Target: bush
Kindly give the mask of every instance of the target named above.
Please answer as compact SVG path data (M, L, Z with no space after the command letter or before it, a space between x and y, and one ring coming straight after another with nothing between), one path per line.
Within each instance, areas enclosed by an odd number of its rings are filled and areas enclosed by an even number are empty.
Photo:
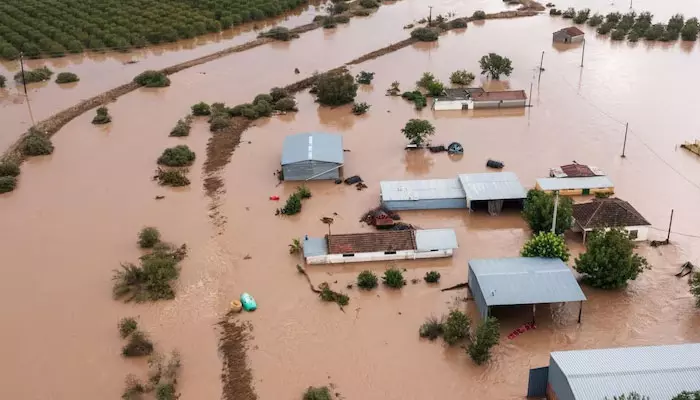
M331 29L336 27L337 25L333 18L328 16L325 16L322 20L322 25L324 29Z
M629 280L634 280L646 269L650 268L646 259L633 251L635 247L626 230L612 229L604 232L595 231L588 236L586 247L587 251L579 256L575 261L575 270L584 276L584 281L594 287L605 289L617 289L625 286Z
M332 396L330 391L328 387L324 386L322 387L309 387L306 391L303 396L303 400L332 400Z
M134 82L135 82L142 86L149 87L165 87L170 86L170 80L163 72L151 70L147 70L138 75L134 78Z
M612 12L608 14L605 16L606 22L609 22L617 24L622 18L622 14L618 12Z
M231 122L231 118L225 114L216 114L211 117L209 121L210 127L210 132L217 132L225 129L229 127Z
M399 289L403 287L406 283L403 276L402 272L398 269L393 267L384 272L383 281L384 284L392 288Z
M328 8L328 12L333 15L340 14L348 10L350 6L346 3L341 1L330 5Z
M16 82L23 83L31 83L44 81L49 80L53 73L51 70L46 67L43 67L29 71L25 71L23 76L21 71L15 74L14 78Z
M146 334L140 331L134 331L131 335L127 344L123 347L122 352L123 357L137 357L149 355L153 352L154 347L152 342L149 339Z
M260 117L259 116L256 106L249 106L251 107L246 107L241 109L241 116L242 116L250 120L254 120Z
M30 127L30 132L28 136L24 139L22 146L22 153L26 156L35 156L48 155L52 153L54 149L54 147L48 137Z
M157 160L158 164L172 167L176 167L189 166L194 162L195 158L195 153L191 151L187 145L179 145L174 147L165 149L162 155Z
M169 136L174 137L182 137L189 136L191 128L192 118L191 116L187 116L184 120L182 119L178 120L175 127L170 132Z
M411 33L411 38L416 39L420 41L426 42L437 41L439 36L436 30L429 28L422 27L414 29Z
M113 290L114 299L123 299L127 302L133 300L140 302L174 298L175 293L170 283L179 277L179 270L178 263L186 256L186 246L184 245L176 250L165 244L161 243L156 245L151 253L145 255L140 258L140 265L135 265L131 263L125 263L121 265L121 269L114 271L113 279L114 283Z
M484 20L486 17L486 13L482 10L478 10L473 13L472 18L476 20Z
M696 41L698 36L700 25L697 18L689 18L685 23L683 27L680 32L682 40L687 41ZM0 87L2 87L1 83Z
M435 316L430 316L421 326L419 330L419 337L426 338L432 341L436 339L443 334L444 325L442 319L438 320Z
M282 99L290 97L290 93L286 90L281 88L276 87L271 89L270 94L272 98L272 102L276 102Z
M452 84L463 85L467 86L471 84L475 80L475 75L465 70L458 70L453 72L450 76L450 81Z
M296 238L292 238L292 243L288 245L289 247L289 254L299 254L302 252L303 248L300 239Z
M635 31L631 31L627 36L627 39L631 42L636 42L640 39L640 35Z
M496 318L492 317L488 317L477 327L476 332L467 350L467 352L472 359L477 365L481 365L490 359L490 349L497 344L500 337L499 328L499 324Z
M207 116L211 114L211 110L210 106L206 103L202 102L196 104L191 107L192 113L195 116Z
M494 53L490 53L482 57L479 62L481 69L481 74L489 76L493 79L498 80L502 74L503 75L510 76L513 70L512 63L510 59Z
M270 37L282 41L288 41L299 36L291 32L288 28L284 27L278 27L280 26L272 28L266 32L263 33L259 36L266 37Z
M76 74L68 72L62 72L57 75L56 82L58 84L70 83L79 81L79 77Z
M416 82L416 85L420 88L428 89L429 85L432 83L436 82L436 78L435 77L432 73L428 72L424 72L420 79Z
M357 278L357 284L360 288L368 290L376 288L378 284L378 280L377 276L373 272L369 270L364 271L360 272Z
M362 71L356 76L356 79L357 83L362 84L370 84L375 74L375 73L372 72Z
M528 191L522 215L530 227L533 233L546 232L551 230L552 221L554 208L555 196L536 189ZM571 227L572 221L572 202L570 198L563 196L559 196L559 204L557 208L557 218L555 230L555 234L562 234Z
M581 24L585 23L588 19L590 15L590 9L586 8L587 9L579 10L573 20L577 24Z
M653 41L661 39L665 32L666 27L662 24L654 24L647 29L644 35L647 40Z
M439 81L436 81L429 83L427 89L429 93L429 95L435 97L440 96L444 94L444 90L445 88L443 83Z
M5 193L7 193L13 191L16 187L17 182L17 178L13 176L0 176L0 194Z
M438 283L440 279L441 275L439 272L435 271L431 271L427 272L424 278L425 282L430 283Z
M0 75L0 89L3 88L5 88L6 84L6 77L2 75Z
M177 400L180 396L176 393L176 389L174 383L164 383L156 386L156 400Z
M404 128L401 130L405 137L409 140L411 144L422 145L426 141L428 137L434 135L435 131L434 126L430 122L426 120L416 119L410 119L406 124Z
M607 35L614 28L616 24L612 22L606 22L601 25L600 25L596 31L599 34L603 35Z
M134 318L130 317L125 317L120 320L118 324L119 333L121 338L125 338L129 336L133 332L137 331L138 326L137 322Z
M304 185L297 187L296 193L300 198L301 199L308 199L312 197L312 194L308 187Z
M368 9L374 8L378 8L380 5L381 4L377 1L375 0L360 0L359 3L363 8L370 8Z
M186 171L180 170L168 170L158 169L157 172L156 179L160 185L166 186L177 187L187 186L190 184L190 180L185 175Z
M302 210L302 205L300 196L296 192L287 199L285 206L281 209L281 213L285 215L293 215L298 213Z
M423 108L427 105L427 100L423 94L417 90L412 92L404 92L401 96L405 99L414 102L415 108L419 110Z
M102 107L97 108L95 117L93 118L92 123L93 124L106 124L110 122L111 122L111 116L109 115L107 107L102 106Z
M626 32L623 30L619 29L615 29L611 34L611 40L618 41L624 40L626 36Z
M463 18L458 18L452 21L451 21L449 25L451 29L467 28L467 22L468 21Z
M356 9L351 11L354 16L363 16L365 17L371 15L371 10L367 9Z
M328 302L335 302L341 307L345 306L349 304L349 298L347 295L331 290L328 284L324 282L319 287L322 291L318 294L322 300Z
M471 321L467 315L458 310L451 310L443 325L443 337L446 343L451 346L456 344L468 337Z
M3 162L0 162L0 177L7 177L5 176L15 177L20 174L20 169L19 164L13 161L7 161Z
M563 19L564 18L567 19L571 19L575 17L576 13L576 12L574 8L569 8L561 14Z
M369 105L365 102L357 103L357 102L353 104L352 113L356 115L361 115L365 113L370 109L370 105Z
M272 105L268 102L264 100L260 100L257 104L254 105L254 109L258 117L267 117L271 116L274 110Z
M551 8L549 12L549 15L552 16L561 16L563 14L561 10L558 10L554 8Z
M589 18L587 24L592 27L595 27L599 25L603 22L603 16L597 13L595 14Z
M563 237L550 232L541 232L535 234L531 239L526 242L521 251L521 256L526 257L558 258L565 262L569 260L570 254Z
M271 104L272 103L274 102L273 97L269 94L258 94L254 99L253 104L256 105L263 101Z
M325 74L318 76L314 86L318 102L323 105L336 106L353 102L356 96L358 87L353 78L348 72L343 73L335 73Z
M287 97L277 100L274 104L274 108L275 110L284 111L297 111L296 105L296 101L293 98Z
M228 114L233 117L239 116L243 116L243 111L246 109L250 109L254 111L254 107L253 104L248 103L244 103L235 106L231 108L227 109Z
M153 227L145 227L140 231L138 235L138 240L137 242L140 248L153 248L156 244L160 242L160 237L161 239L160 233L157 228Z

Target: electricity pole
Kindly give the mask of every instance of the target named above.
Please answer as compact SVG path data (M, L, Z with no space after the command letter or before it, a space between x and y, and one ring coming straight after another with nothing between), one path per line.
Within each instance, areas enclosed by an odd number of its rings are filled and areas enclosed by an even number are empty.
M21 73L22 81L24 89L25 97L27 96L27 89L26 84L24 67L23 62L23 54L24 53L20 52L20 57Z
M533 85L532 81L530 85L529 98L529 107L531 107L532 103L531 105L532 97L532 91Z
M428 5L429 9L428 26L431 26L432 14L432 10L433 6L429 6Z
M541 76L541 75L543 68L543 60L545 52L543 51L542 50L541 60L539 68L538 81L538 87L540 82Z
M670 219L669 225L666 242L669 243L671 231L671 229L673 218L674 211L672 208Z
M586 42L585 38L584 37L583 44L582 54L581 63L581 67L583 67L584 63L585 50Z
M559 193L557 190L555 193L555 199L553 217L551 232L555 234L557 214L558 205L559 201Z
M623 147L622 151L621 158L625 158L626 157L625 153L627 136L628 132L628 123L626 123L625 135L624 138Z

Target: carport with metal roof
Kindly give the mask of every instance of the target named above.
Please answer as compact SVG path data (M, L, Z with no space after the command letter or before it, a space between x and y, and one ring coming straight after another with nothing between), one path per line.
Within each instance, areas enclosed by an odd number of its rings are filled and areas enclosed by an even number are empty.
M344 163L344 154L342 136L334 134L320 133L304 133L286 136L284 140L281 159L282 174L285 181L299 181L333 179L340 179L340 169Z
M586 298L569 267L558 258L516 257L514 258L477 259L469 260L468 285L481 316L485 318L489 316L491 307L498 306L532 305L532 317L534 322L536 305L567 302L580 302L578 322L581 323L582 303Z
M502 209L505 201L517 201L520 205L527 196L526 190L521 184L516 174L512 172L498 172L496 173L486 173L460 174L459 179L466 195L467 208L473 210L476 202L487 202L489 213L493 215L498 214Z

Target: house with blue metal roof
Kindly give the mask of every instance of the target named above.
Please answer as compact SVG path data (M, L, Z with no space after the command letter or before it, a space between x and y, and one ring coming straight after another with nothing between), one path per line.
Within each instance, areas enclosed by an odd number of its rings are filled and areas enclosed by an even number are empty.
M649 400L669 400L684 391L693 392L700 390L700 343L687 344L565 351L551 352L549 366L530 370L528 397L562 400L596 400L611 399L620 395L635 392Z
M340 170L344 163L343 141L341 135L322 133L302 133L285 137L282 151L281 164L283 181L331 180L339 179L341 175Z

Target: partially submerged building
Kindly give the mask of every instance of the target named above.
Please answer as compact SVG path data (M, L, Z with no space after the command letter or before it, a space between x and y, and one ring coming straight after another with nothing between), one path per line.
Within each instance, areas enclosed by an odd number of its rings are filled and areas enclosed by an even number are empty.
M465 110L495 108L504 108L525 107L527 104L527 97L524 90L492 91L486 91L481 88L455 88L453 89L445 89L445 95L441 96L435 97L433 103L433 109L437 111L450 110Z
M549 193L554 192L559 192L559 194L567 196L584 195L592 195L597 193L606 194L610 194L614 193L614 186L611 180L606 176L594 176L590 177L566 178L543 178L537 179L536 189L544 191Z
M550 169L550 177L557 178L569 178L584 177L603 176L606 174L601 170L594 166L585 165L583 164L574 163Z
M563 43L572 43L583 42L585 33L576 27L567 27L553 33L553 41Z
M482 318L489 317L492 307L503 306L532 305L532 318L534 322L536 305L541 304L572 302L580 302L578 321L581 322L582 303L586 299L571 270L564 262L557 258L517 257L513 258L477 259L469 260L468 285Z
M574 204L572 208L572 214L574 221L572 230L583 233L583 241L585 242L587 233L595 230L615 228L622 228L628 232L632 240L640 241L644 241L648 239L648 232L650 224L631 204L623 200L616 198L604 198L602 199L595 199L586 203Z
M656 400L669 400L684 391L694 392L700 390L700 343L585 350L563 351L551 352L549 366L530 370L527 396L533 398L545 398L549 400L593 400L612 399L617 396L635 392L645 399Z
M329 264L359 262L420 259L450 257L458 246L455 232L451 229L423 229L419 230L380 231L363 233L328 235L322 238L313 238L305 237L303 244L303 254L307 264Z
M380 199L382 206L394 211L407 210L459 209L466 208L471 210L482 207L487 208L491 214L498 214L506 202L514 202L520 207L527 194L516 174L510 172L461 174L455 179L414 180L398 181L380 181Z
M281 161L282 178L286 181L331 180L339 179L341 175L340 170L344 163L343 141L341 135L322 133L302 133L284 137Z

